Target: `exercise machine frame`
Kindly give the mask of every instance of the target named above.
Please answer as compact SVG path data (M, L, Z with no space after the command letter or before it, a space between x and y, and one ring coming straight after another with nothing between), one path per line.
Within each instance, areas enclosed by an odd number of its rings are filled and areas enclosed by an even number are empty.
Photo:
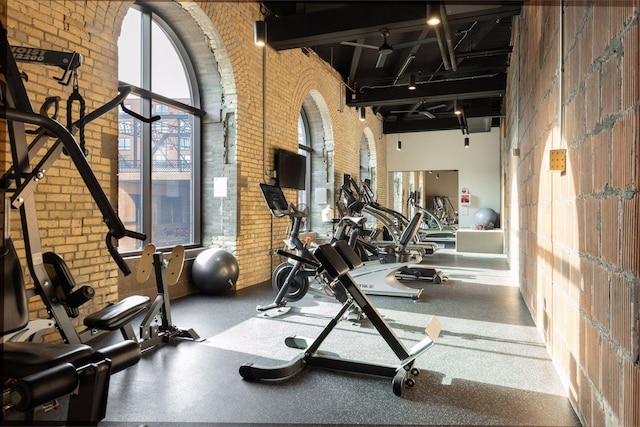
M323 296L334 297L341 302L345 302L347 298L346 292L339 282L328 280L323 271L315 265L304 262L305 259L315 260L313 253L299 238L299 229L306 215L287 201L282 189L278 186L260 183L260 188L264 199L273 217L289 217L291 222L288 238L285 242L289 250L295 250L296 258L290 257L288 252L277 249L276 253L287 258L287 260L278 265L272 273L272 286L278 292L273 302L269 304L256 306L258 311L267 312L273 317L272 310L276 309L275 315L283 314L289 310L284 308L287 302L293 302L302 299L308 291L312 290ZM353 322L361 319L361 313L355 310L350 310L349 317ZM321 285L321 289L309 288L309 277L316 279Z
M288 347L303 349L301 353L289 362L278 366L264 366L248 363L241 365L238 372L246 381L281 380L289 378L306 368L319 368L391 378L393 394L401 396L405 387L412 387L415 383L419 370L413 366L415 359L433 346L442 328L439 321L434 315L424 330L428 336L410 349L406 348L367 296L350 275L349 270L360 266L362 262L358 256L343 239L333 245L325 244L318 247L315 254L318 261L302 259L300 260L323 268L329 277L342 283L349 295L348 299L316 338L310 342L303 338L292 336L284 340ZM338 356L331 356L319 352L320 347L339 322L351 304L356 304L366 316L399 360L398 365L388 365L355 360L344 359ZM298 257L291 253L291 257Z
M132 89L127 86L120 87L116 97L94 111L65 127L54 119L57 115L59 97L48 97L38 115L33 110L23 82L23 76L9 50L17 50L10 47L4 29L0 27L0 54L3 59L2 70L5 81L2 85L2 105L0 109L0 118L6 120L9 133L12 159L12 166L0 179L1 196L4 201L5 193L10 193L10 208L18 209L20 213L27 262L35 287L30 296L39 294L65 343L78 344L87 342L100 333L119 329L127 340L136 338L131 322L152 304L147 296L130 296L84 318L85 330L79 333L73 325L67 312L70 307L63 304L53 283L43 256L34 194L37 184L44 178L46 173L63 152L69 156L102 214L105 224L108 229L105 242L111 256L124 274L128 275L132 272L118 251L114 241L126 237L146 241L146 235L125 228L89 165L84 148L77 143L73 135L87 124L120 105L124 110L124 101ZM179 336L186 336L198 340L198 336L191 330L184 332L170 325L170 307L161 254L154 254L158 295L142 325L141 334L141 344L145 349L157 342ZM58 261L57 270L68 291L76 285L63 260ZM32 162L51 136L57 138L32 169ZM61 53L59 57L66 58L68 65L65 74L69 69L73 71L82 63ZM27 339L37 337L37 331L24 334L19 332L10 339ZM151 329L151 319L160 313L162 325L157 329ZM159 116L146 118L126 110L140 120L147 122L158 120ZM76 307L90 299L92 295L77 298ZM39 126L35 131L26 131L25 123ZM46 115L51 107L56 108L52 118ZM33 62L46 63L35 57L25 59ZM27 134L35 135L31 143L27 144ZM63 295L68 298L76 299L74 294Z

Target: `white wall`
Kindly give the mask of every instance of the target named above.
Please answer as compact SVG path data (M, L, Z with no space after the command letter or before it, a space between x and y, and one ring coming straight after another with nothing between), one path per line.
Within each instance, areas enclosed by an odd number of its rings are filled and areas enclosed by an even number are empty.
M458 178L459 192L461 188L468 188L471 194L471 202L468 215L459 214L460 228L468 228L474 226L474 215L479 208L488 207L493 209L500 214L501 198L500 163L500 144L499 129L494 127L490 132L475 133L469 134L470 144L469 148L464 148L464 136L459 130L393 134L387 134L387 168L388 172L401 171L442 170L459 170ZM402 148L399 152L396 148L398 139L402 142ZM392 194L391 187L386 194Z

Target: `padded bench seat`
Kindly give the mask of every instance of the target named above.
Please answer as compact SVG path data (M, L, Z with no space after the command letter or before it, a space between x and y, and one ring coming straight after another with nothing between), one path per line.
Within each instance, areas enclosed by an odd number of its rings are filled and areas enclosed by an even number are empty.
M90 314L84 318L84 325L90 328L112 331L119 329L133 320L137 316L151 305L150 297L135 295L126 298L114 304L108 306L97 312Z
M90 356L94 353L94 349L87 345L81 344L74 345L66 344L45 344L30 342L8 342L0 344L0 349L2 353L2 377L5 378L9 377L18 378L24 377L60 364L73 362Z

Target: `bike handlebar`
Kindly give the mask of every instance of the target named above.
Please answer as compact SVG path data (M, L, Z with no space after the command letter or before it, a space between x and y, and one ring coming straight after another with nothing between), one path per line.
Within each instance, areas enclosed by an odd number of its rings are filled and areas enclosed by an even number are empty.
M287 216L293 218L301 218L306 217L306 214L302 211L299 210L291 203L285 208L274 203L275 209L271 210L274 217L278 217L276 218Z

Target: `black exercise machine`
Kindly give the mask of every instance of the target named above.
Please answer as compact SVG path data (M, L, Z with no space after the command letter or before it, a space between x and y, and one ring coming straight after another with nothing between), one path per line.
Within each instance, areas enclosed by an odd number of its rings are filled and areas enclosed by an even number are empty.
M140 344L143 350L147 349L161 343L167 343L176 338L187 338L199 342L204 340L191 328L186 330L176 327L172 322L169 292L169 286L174 285L179 279L184 265L185 251L182 245L175 246L170 255L170 259L166 261L162 252L156 250L154 244L148 244L145 248L141 257L136 278L139 283L145 282L149 277L153 268L157 290L157 295L148 311L146 312L139 329L139 336ZM129 329L129 335L125 335L125 339L135 340L136 336Z
M59 407L58 398L69 396L66 421L68 425L94 425L105 417L110 376L138 362L140 358L141 348L136 341L126 340L103 348L97 351L85 344L59 344L28 342L0 342L1 366L1 375L3 383L1 421L31 424L44 413ZM14 246L9 234L9 198L2 205L2 235L0 241L0 253L3 281L3 314L0 318L2 336L13 334L24 329L29 321L28 298L25 287L23 272Z
M269 304L258 306L257 311L265 311L284 306L288 302L298 301L305 296L309 288L309 281L317 278L322 284L322 280L316 268L308 264L295 260L291 262L286 261L279 264L272 273L272 286L277 293L273 302ZM300 257L306 259L315 259L306 244L300 240L299 235L300 228L306 215L293 205L288 203L280 187L273 185L260 183L260 189L264 199L273 217L277 218L288 217L291 223L288 232L288 237L285 241L287 249L296 253ZM279 253L283 251L275 251Z
M288 203L282 189L278 186L260 183L260 188L264 199L272 215L277 218L284 217L289 217L291 222L287 239L285 241L286 247L298 256L294 259L289 257L289 253L282 250L276 250L277 254L287 257L287 260L279 264L272 273L272 285L277 294L273 302L269 304L257 306L257 310L266 313L271 317L282 314L287 313L286 303L297 301L304 297L308 291L312 290L320 295L334 297L344 304L347 298L346 292L339 282L328 280L322 269L318 269L315 265L306 263L300 259L310 259L315 261L313 253L299 237L299 231L306 213L300 211L293 205ZM354 305L349 312L349 320L356 321L361 319L361 314ZM310 279L318 284L318 288L314 287L310 288Z
M362 261L345 240L339 240L332 245L326 244L318 247L315 253L316 260L301 259L299 260L323 269L331 279L340 281L350 296L314 341L310 342L296 336L285 339L285 344L289 347L303 349L300 355L289 362L279 366L261 366L250 363L243 364L239 369L240 376L249 381L270 380L284 380L296 374L306 367L313 367L392 378L392 391L400 397L405 386L412 387L415 383L415 377L419 374L419 370L413 366L415 359L434 345L441 329L439 320L433 316L425 329L427 337L410 349L405 347L385 320L350 275L349 270L360 266ZM337 356L324 355L319 352L320 346L342 318L349 306L354 303L360 308L399 360L398 365L387 365L344 359ZM295 260L298 255L290 254Z
M58 53L45 62L46 53L51 51L37 50L41 55L10 47L4 29L0 26L0 43L3 78L0 117L7 121L13 164L0 179L3 201L5 193L9 196L11 209L19 209L28 264L35 287L28 296L40 296L64 341L73 344L85 343L102 332L120 330L126 340L136 339L131 322L151 306L141 328L140 338L143 349L178 336L200 339L192 330L182 331L170 325L170 310L165 273L165 266L160 253L155 254L155 248L151 251L156 272L158 295L153 305L148 297L133 295L91 314L84 319L85 331L77 332L71 320L78 315L78 308L93 297L93 290L89 285L75 289L75 282L63 259L54 253L43 253L39 230L34 193L36 187L56 160L64 153L69 156L101 212L108 230L105 241L110 254L124 275L132 273L113 242L126 236L145 241L145 234L127 230L114 210L87 161L82 136L84 126L118 106L142 121L151 122L161 117L145 118L124 108L124 101L132 89L126 86L119 88L119 94L113 99L89 114L80 113L81 118L74 122L70 120L71 113L68 102L67 128L56 121L59 97L48 97L38 114L33 111L23 82L23 78L11 53L20 55L20 60L59 66L65 69L63 76L55 79L62 84L74 81L74 89L70 101L81 99L77 90L77 68L81 63L80 57L75 54ZM51 137L56 137L55 141L36 163L36 156ZM12 339L20 340L33 338L38 334L17 332ZM173 271L182 271L183 253L180 257L175 256ZM35 131L26 131L25 123L39 126ZM153 318L160 317L161 326L152 325L151 312ZM72 134L79 131L81 138L79 145ZM27 143L27 134L34 135L31 144ZM53 106L53 117L46 116ZM149 272L151 264L146 263Z

